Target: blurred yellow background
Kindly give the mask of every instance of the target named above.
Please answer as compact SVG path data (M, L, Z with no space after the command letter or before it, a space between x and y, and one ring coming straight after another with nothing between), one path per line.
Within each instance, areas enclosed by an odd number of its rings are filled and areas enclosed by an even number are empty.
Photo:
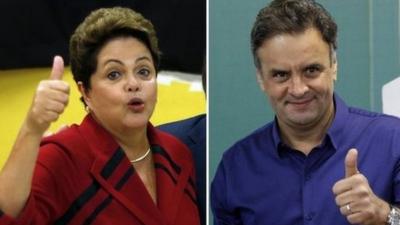
M28 110L32 100L36 87L40 80L47 79L50 72L50 68L42 68L40 69L32 69L6 70L0 71L0 135L0 142L1 146L0 153L0 169L3 166L9 154L16 136ZM205 112L206 106L204 93L202 92L200 75L190 75L174 72L161 72L158 76L158 99L156 109L150 121L155 125L157 125L190 117ZM71 85L71 94L68 106L57 122L52 124L50 131L55 131L64 124L80 123L86 113L82 104L79 99L80 95L77 89L69 68L67 68L63 79Z

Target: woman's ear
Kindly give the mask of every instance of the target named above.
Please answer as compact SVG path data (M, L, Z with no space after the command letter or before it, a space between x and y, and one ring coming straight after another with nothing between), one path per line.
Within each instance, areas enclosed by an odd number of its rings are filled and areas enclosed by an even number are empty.
M87 89L85 87L81 81L78 81L77 83L79 92L80 92L82 97L86 104L87 105L90 107L90 98L88 94L89 93Z

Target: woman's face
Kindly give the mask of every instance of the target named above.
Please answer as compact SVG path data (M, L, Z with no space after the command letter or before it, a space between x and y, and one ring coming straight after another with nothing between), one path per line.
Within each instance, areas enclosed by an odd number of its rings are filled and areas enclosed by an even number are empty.
M97 65L96 70L92 75L90 79L91 88L84 90L82 84L78 84L82 94L93 115L103 126L113 131L120 132L128 129L145 128L152 114L157 100L157 92L156 71L151 54L145 45L137 39L132 37L120 37L109 40L101 49L97 57Z

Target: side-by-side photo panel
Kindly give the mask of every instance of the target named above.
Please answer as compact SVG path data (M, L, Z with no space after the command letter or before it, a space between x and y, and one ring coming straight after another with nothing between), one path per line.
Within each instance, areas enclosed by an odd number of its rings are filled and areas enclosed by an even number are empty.
M207 34L207 0L175 1L140 0L136 1L61 1L29 2L17 0L6 0L1 2L0 22L7 34L0 37L0 125L0 144L0 225L25 224L50 224L93 225L116 224L157 225L205 225L207 206L206 130Z
M209 2L209 129L210 225L235 224L249 225L272 224L288 225L305 223L338 225L349 224L400 224L400 201L399 171L400 155L400 113L399 106L400 88L399 1L361 1L295 0L253 1L249 2L221 0Z

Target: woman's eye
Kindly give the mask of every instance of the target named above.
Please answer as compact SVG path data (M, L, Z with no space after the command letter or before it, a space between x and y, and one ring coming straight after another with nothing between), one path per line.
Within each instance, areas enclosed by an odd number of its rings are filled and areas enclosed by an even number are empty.
M111 80L115 80L119 78L121 75L120 73L116 71L114 71L110 72L108 75L107 73L107 78Z
M145 77L149 77L151 75L151 71L149 69L143 68L139 70L138 73L140 76Z

